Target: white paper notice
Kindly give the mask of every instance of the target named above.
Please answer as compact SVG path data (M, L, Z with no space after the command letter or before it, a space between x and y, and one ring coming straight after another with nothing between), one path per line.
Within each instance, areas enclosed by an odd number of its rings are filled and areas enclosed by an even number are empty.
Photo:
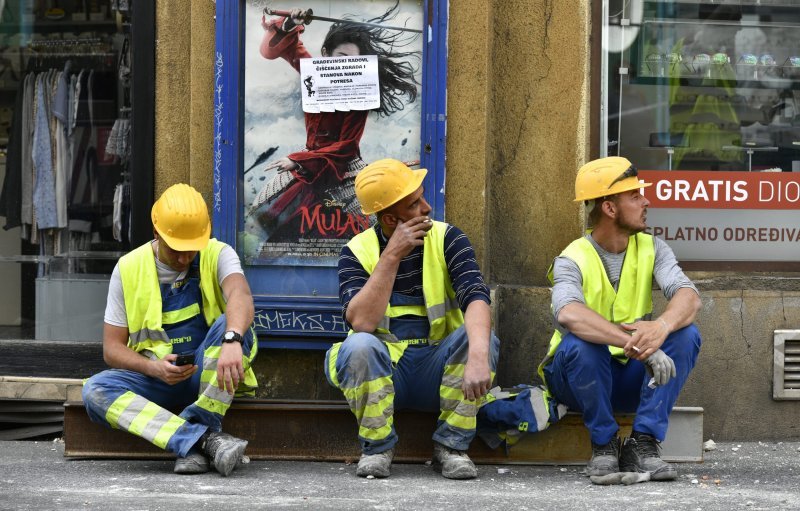
M302 103L303 111L307 113L376 109L380 107L380 96L378 72L378 59L376 55L311 58L300 59L300 74Z

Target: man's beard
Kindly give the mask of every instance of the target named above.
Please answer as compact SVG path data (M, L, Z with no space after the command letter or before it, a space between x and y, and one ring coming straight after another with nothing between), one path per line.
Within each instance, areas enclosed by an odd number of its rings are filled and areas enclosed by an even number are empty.
M615 219L616 225L619 229L627 232L629 236L637 234L644 231L646 228L646 220L641 223L644 225L633 225L629 223L618 217Z

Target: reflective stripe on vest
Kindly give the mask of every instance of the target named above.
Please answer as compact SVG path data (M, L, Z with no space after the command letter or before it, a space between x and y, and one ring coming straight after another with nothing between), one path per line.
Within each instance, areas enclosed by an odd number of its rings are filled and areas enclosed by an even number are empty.
M389 341L396 340L389 331L390 319L406 315L427 316L430 326L429 337L431 341L440 341L464 323L463 315L453 289L444 255L444 239L448 224L442 222L434 221L431 229L424 238L423 253L423 294L426 306L408 305L389 306L375 333L384 340ZM380 257L380 248L377 234L375 229L370 228L351 239L347 245L366 271L371 275Z
M128 346L136 352L148 351L151 357L160 358L172 352L172 343L162 327L162 301L154 255L150 243L146 243L122 257L119 262L119 268L123 291L128 324L129 336ZM206 247L200 253L200 284L203 303L202 308L206 322L209 326L224 312L225 304L220 287L217 281L217 268L218 258L224 244L212 238Z
M611 284L600 257L592 243L584 237L572 242L559 256L569 258L577 264L582 274L582 290L586 306L614 324L631 323L643 319L649 319L652 312L652 282L655 254L653 236L643 233L630 236L616 292ZM561 333L556 329L551 339L547 356L539 367L539 375L544 380L543 370L553 357L562 338ZM627 361L622 348L609 346L612 355L623 362ZM551 263L548 273L548 280L553 284L553 267Z

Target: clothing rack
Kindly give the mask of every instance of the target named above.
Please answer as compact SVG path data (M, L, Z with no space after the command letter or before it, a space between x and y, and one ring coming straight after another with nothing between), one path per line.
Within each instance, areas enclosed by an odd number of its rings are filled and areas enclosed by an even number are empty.
M64 46L87 45L95 45L101 43L110 44L107 40L103 38L97 37L93 38L61 39L57 40L44 39L32 41L28 46L28 48L34 49L38 47L55 47Z

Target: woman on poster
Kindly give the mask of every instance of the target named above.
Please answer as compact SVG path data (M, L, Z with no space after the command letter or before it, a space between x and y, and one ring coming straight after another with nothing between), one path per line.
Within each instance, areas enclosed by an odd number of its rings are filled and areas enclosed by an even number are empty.
M339 207L344 214L360 217L356 224L366 228L368 221L362 214L354 191L354 178L366 164L361 157L359 145L370 111L336 111L304 114L307 137L304 150L291 153L268 164L265 170L276 169L277 173L259 192L252 203L249 214L269 233L267 241L289 241L301 237L301 212L322 203ZM381 106L376 111L379 117L388 117L416 100L419 82L415 78L416 68L409 59L419 59L419 51L397 51L413 42L415 38L395 29L374 26L395 17L398 7L398 2L381 15L363 22L347 19L333 23L324 39L321 51L323 57L378 55ZM300 38L311 19L309 10L293 9L289 16L268 20L262 16L262 26L265 30L259 50L265 59L282 58L300 73L300 59L311 57ZM340 237L338 232L330 232L328 237Z

